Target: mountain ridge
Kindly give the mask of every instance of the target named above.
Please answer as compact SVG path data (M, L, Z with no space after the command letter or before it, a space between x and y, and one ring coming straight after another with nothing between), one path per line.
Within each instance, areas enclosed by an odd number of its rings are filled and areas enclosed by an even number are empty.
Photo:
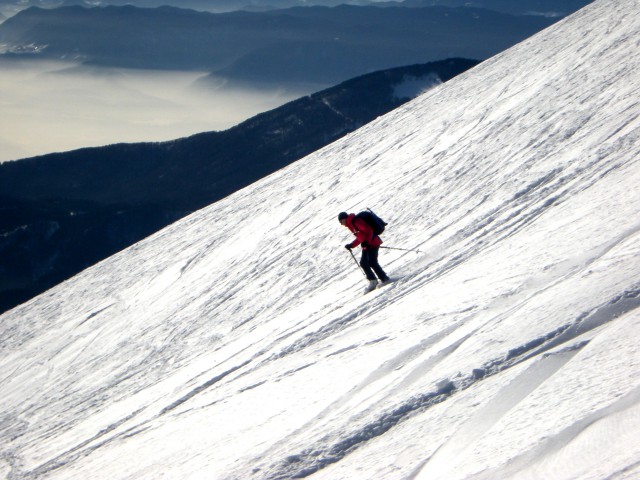
M403 98L397 97L394 88L416 80L425 89L447 80L476 64L474 60L453 59L445 61L399 68L359 77L261 114L223 132L207 132L172 141L155 143L123 144L53 154L0 164L0 204L3 208L0 217L0 310L12 307L197 209L218 200L344 135L413 98L419 91L410 92Z
M457 57L483 59L504 49L553 23L551 19L515 16L484 10L438 7L410 9L401 7L303 7L259 13L237 12L214 14L178 9L141 9L133 7L111 7L102 8L63 8L54 10L30 9L22 12L0 25L0 42L6 45L7 57L23 52L21 58L64 59L95 65L145 69L202 70L235 81L276 81L282 84L308 82L331 85L362 74L393 67Z
M526 14L532 12L539 14L552 14L564 16L578 10L590 2L586 0L530 0L522 1L517 4L503 0L413 0L395 1L341 0L314 0L310 2L306 0L274 0L267 2L260 0L183 0L172 5L200 11L208 11L214 13L242 10L272 10L290 8L297 6L335 6L346 3L351 5L384 7L391 6L399 6L411 8L423 6L434 6L438 5L451 7L468 6L481 8L513 14ZM111 0L94 2L79 0L64 0L47 5L47 1L37 0L2 0L0 5L6 5L5 9L23 9L30 6L38 6L48 8L64 6L79 5L86 7L131 4L129 0ZM135 5L141 8L154 8L168 4L165 0L137 0Z

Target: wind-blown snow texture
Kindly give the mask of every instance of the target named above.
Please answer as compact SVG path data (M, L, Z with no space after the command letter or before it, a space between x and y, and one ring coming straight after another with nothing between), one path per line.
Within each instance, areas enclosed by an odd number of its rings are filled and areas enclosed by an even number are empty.
M638 478L640 474L640 352L640 213L638 140L640 133L640 8L636 0L603 0L328 147L191 216L1 317L0 471L8 478L194 478L273 479L294 477L368 479ZM380 261L398 281L363 297L363 278L342 246L350 238L336 220L338 211L372 207L389 221L385 245L423 250L423 255L383 249Z

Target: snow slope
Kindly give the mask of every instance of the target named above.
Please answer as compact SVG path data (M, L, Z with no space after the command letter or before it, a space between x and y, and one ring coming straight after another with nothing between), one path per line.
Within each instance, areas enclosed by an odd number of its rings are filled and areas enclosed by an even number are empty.
M640 477L640 355L637 339L640 332L640 175L639 160L640 10L637 0L601 0L532 38L326 148L177 223L0 318L2 358L0 362L0 471L6 478L89 479L275 479L310 477L316 479L587 479ZM363 297L364 278L342 246L351 238L335 218L340 210L355 211L368 205L390 221L384 245L420 249L423 254L381 249L381 263L397 281Z

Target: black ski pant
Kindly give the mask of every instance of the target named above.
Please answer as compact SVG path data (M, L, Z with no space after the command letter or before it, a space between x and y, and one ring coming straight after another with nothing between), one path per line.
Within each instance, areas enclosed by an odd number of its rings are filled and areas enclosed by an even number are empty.
M368 246L367 248L362 250L362 254L360 264L368 280L376 280L376 275L382 281L388 280L388 277L378 263L378 256L379 248Z

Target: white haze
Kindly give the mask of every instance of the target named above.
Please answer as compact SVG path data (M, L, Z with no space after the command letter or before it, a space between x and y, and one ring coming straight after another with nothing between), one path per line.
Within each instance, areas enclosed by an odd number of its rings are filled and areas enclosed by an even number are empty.
M59 151L124 142L157 141L169 140L205 131L223 130L257 114L277 107L291 100L315 90L318 86L309 86L308 91L302 89L292 90L276 87L269 89L231 86L223 82L210 88L193 85L206 73L136 70L77 66L72 64L37 61L1 61L0 69L0 162Z

